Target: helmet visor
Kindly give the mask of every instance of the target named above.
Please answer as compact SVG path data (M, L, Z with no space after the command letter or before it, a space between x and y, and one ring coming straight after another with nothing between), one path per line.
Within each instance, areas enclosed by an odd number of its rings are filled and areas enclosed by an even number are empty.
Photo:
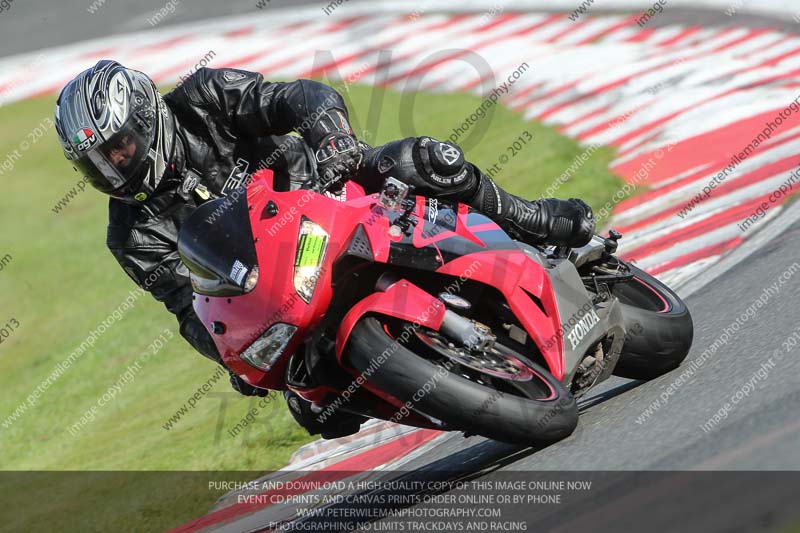
M154 128L145 126L133 113L123 126L108 140L88 149L75 163L77 167L97 190L113 196L129 195L139 188L146 172L145 162L153 142Z

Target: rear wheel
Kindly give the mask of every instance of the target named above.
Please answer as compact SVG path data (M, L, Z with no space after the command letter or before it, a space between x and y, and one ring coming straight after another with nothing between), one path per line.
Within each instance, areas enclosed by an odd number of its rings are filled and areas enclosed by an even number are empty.
M577 405L571 393L545 369L521 355L498 344L486 351L478 352L456 347L438 332L424 328L412 329L411 324L367 316L355 326L349 340L347 356L351 365L366 376L372 384L419 412L442 423L447 430L459 430L519 445L544 445L563 439L574 431L578 418Z
M693 340L693 322L687 306L670 288L642 270L632 265L627 264L634 276L630 282L614 285L613 292L621 303L627 331L626 340L613 374L626 378L648 380L662 375L678 367L688 354Z

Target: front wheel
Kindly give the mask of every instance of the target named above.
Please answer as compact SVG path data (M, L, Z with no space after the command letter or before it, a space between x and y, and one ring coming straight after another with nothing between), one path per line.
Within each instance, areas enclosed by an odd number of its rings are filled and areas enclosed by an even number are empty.
M624 378L647 380L653 379L678 367L688 354L693 340L693 322L687 306L669 287L637 267L627 264L634 277L630 282L614 285L613 292L622 305L622 310L627 332L626 339L618 362L613 373Z
M578 420L578 407L571 393L544 368L499 345L486 352L476 353L455 347L437 332L423 328L414 330L410 324L393 322L382 317L366 317L355 326L351 334L346 354L350 364L378 388L428 417L442 422L445 429L462 431L518 445L545 445L565 438L574 431Z

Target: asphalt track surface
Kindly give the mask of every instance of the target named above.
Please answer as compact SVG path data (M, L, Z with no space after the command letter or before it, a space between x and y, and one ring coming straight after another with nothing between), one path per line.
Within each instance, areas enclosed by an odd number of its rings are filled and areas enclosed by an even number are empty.
M140 0L133 3L120 0L107 0L92 14L86 10L95 0L70 0L55 2L51 0L35 0L27 1L16 0L6 12L0 14L0 55L5 56L100 37L150 29L149 19L167 4L167 0ZM260 11L256 6L258 0L172 0L176 10L162 21L164 26L188 22L213 19L217 17ZM311 0L269 0L269 9L286 9L316 3Z
M797 308L800 296L799 270L751 317L744 321L727 342L676 388L681 369L648 383L613 378L581 402L581 419L577 430L570 438L542 450L521 449L476 437L450 436L423 456L404 466L404 470L417 470L420 476L435 470L470 470L488 480L503 471L628 470L800 470L800 345L787 353L785 342L798 329ZM36 1L14 4L8 12L0 14L0 50L6 55L147 27L146 19L165 4L162 0L150 0L133 3L110 0L93 16L85 12L89 1L50 3ZM753 255L686 300L695 320L695 343L683 369L710 347L749 307L795 263L800 264L800 223L796 223ZM257 10L254 1L230 0L222 2L183 0L165 25ZM608 517L593 507L598 501L584 505L564 523L563 514L542 516L542 530L563 524L565 529L613 530L612 523L602 521ZM763 526L764 513L772 513L771 519L781 521L783 503L775 499L762 504L760 514L723 513L725 522L708 527L747 531ZM728 411L726 417L707 432L701 428L738 395L742 398ZM313 2L290 0L272 0L269 6L285 8ZM640 417L659 400L661 404L645 419ZM712 512L713 500L695 502ZM650 513L649 507L639 507L637 513ZM734 497L726 505L735 509L737 501ZM763 23L761 17L750 17L752 23ZM664 497L676 497L675 493L665 492Z
M232 15L262 12L257 6L260 0L140 0L132 3L119 0L68 0L56 2L49 0L11 0L11 6L0 14L0 56L7 56L94 38L149 29L151 25L148 21L159 10L168 5L174 6L174 11L162 19L158 26L168 26L187 22L207 20ZM739 26L768 26L796 30L797 26L794 22L760 15L741 13L733 17L726 17L718 10L680 8L666 11L652 22L653 26L681 23L697 24L708 27L735 23ZM265 0L266 10L288 10L314 4L320 5L320 17L326 16L321 7L328 3L320 0ZM597 15L616 12L602 9L602 5L596 5L591 12ZM380 3L376 0L345 0L347 4L366 3ZM409 12L418 5L424 6L425 0L409 1ZM497 2L511 10L515 2ZM93 14L87 10L92 3L99 6ZM341 9L340 14L346 14L346 9ZM540 8L536 11L548 11Z

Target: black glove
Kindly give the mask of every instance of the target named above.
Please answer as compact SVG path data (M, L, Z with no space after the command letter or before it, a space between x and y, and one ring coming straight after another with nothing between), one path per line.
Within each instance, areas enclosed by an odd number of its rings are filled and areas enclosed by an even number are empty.
M357 171L362 161L362 148L354 136L344 132L337 131L329 134L324 137L315 151L315 155L320 181L323 189L327 190L331 184L342 180L346 180L353 177Z
M571 198L566 201L547 199L551 213L551 226L548 240L572 247L580 247L586 245L591 239L595 231L596 225L591 207L581 200L576 198Z
M268 389L264 389L252 386L229 369L230 381L232 388L244 396L255 396L264 397L268 395L270 391Z

